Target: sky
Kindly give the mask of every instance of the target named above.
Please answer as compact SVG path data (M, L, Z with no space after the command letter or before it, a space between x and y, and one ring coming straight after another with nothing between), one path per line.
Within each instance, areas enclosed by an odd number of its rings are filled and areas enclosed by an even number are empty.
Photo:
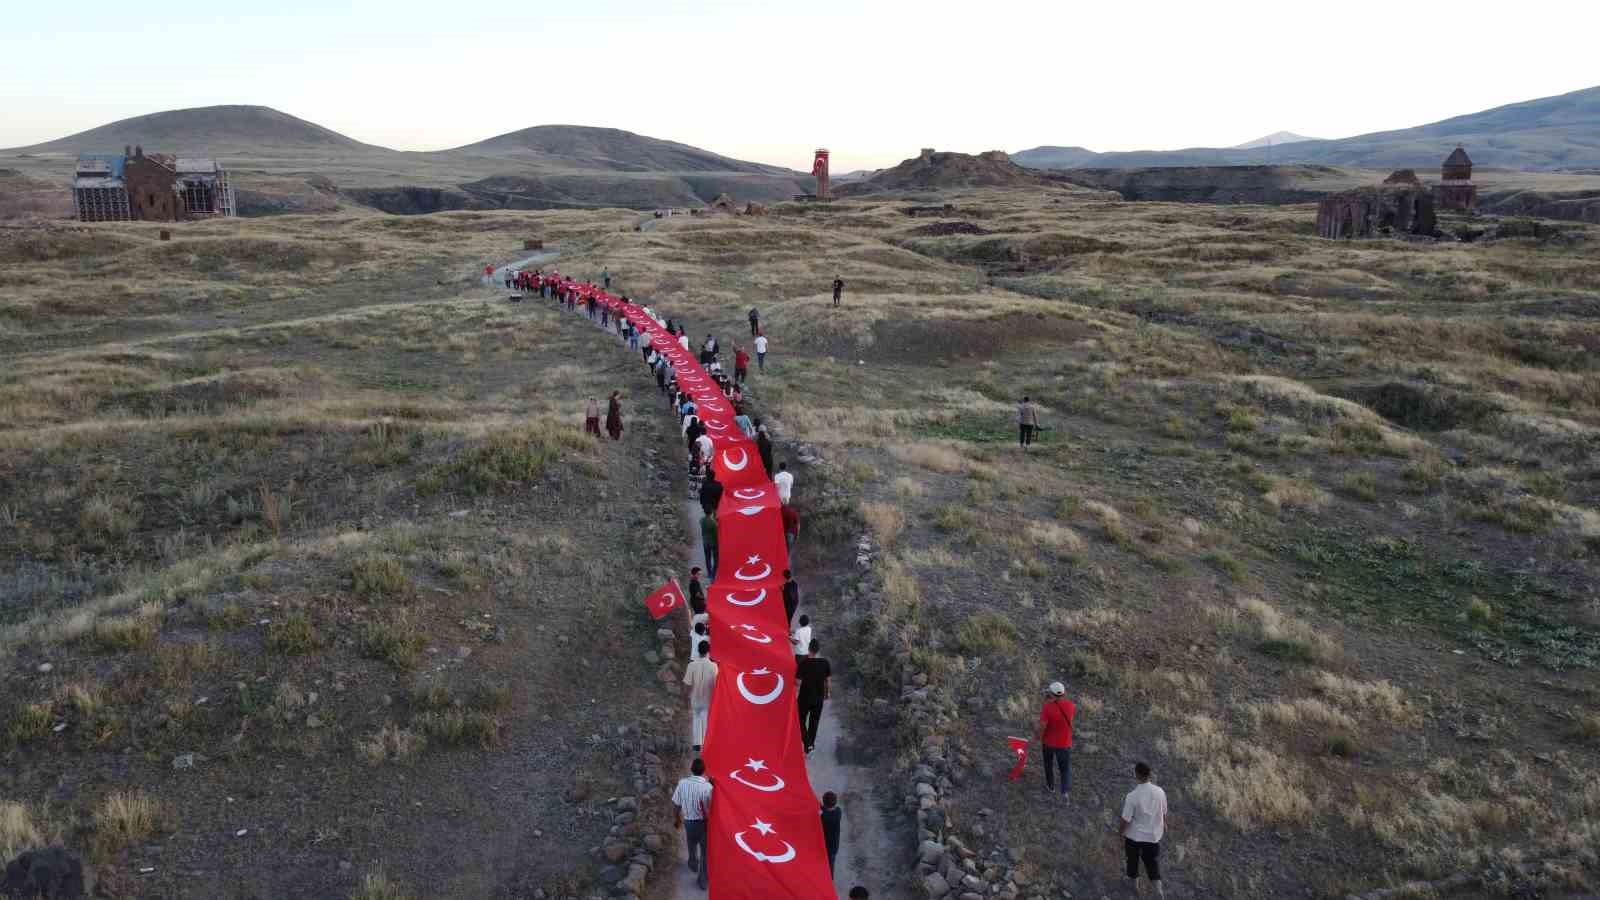
M1280 130L1330 138L1410 126L1509 103L1600 85L1593 40L1600 31L1600 3L1593 0L1312 2L1292 0L970 2L842 0L776 3L759 0L448 0L274 0L249 4L168 0L154 4L78 0L13 5L0 32L0 148L39 143L122 118L169 109L220 104L267 105L366 142L407 150L445 149L540 123L614 127L695 145L728 156L808 170L813 148L829 147L835 172L892 165L926 147L966 152L1071 144L1101 151L1232 145Z

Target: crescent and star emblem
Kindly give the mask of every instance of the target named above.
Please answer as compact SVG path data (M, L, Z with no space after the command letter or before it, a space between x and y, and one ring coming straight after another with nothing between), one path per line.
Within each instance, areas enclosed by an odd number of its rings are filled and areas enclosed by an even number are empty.
M795 858L795 849L786 841L781 841L785 849L783 853L772 855L759 852L753 849L743 839L744 831L735 833L735 841L739 848L761 862L784 864ZM752 827L764 836L773 832L773 827L769 824L757 819Z
M759 573L752 575L748 575L744 574L744 566L741 565L734 573L734 577L738 580L745 581L759 581L771 576L772 570L770 564L762 563L762 569ZM751 565L762 562L760 555L755 555L747 558L746 563Z
M677 599L676 594L669 592L664 596L662 601L664 608L670 609L676 605Z
M746 686L744 680L747 673L739 673L736 679L736 687L745 700L754 705L766 705L777 699L782 693L784 685L783 676L771 672L765 668L758 668L748 673L754 676L774 675L776 683L772 690L764 694L752 694Z
M754 599L745 601L740 600L735 598L734 593L730 591L727 596L727 602L733 605L744 607L752 607L761 604L766 599L766 590L761 588Z
M783 779L768 768L763 760L753 759L747 759L747 763L731 772L729 778L753 789L769 793L774 793L783 789L786 785ZM760 784L747 779L741 776L740 772L747 769L753 774L766 770L773 780L772 784Z
M762 644L771 644L773 640L771 636L751 625L747 623L736 626L729 626L731 630L745 639L752 642Z

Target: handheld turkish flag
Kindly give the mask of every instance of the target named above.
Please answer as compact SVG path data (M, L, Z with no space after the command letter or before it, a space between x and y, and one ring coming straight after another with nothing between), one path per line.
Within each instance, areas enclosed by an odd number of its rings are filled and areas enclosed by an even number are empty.
M683 604L683 593L674 578L645 598L645 605L653 619L659 620Z
M1015 762L1008 775L1008 780L1013 781L1019 779L1022 775L1026 764L1029 742L1026 738L1008 737L1008 743Z

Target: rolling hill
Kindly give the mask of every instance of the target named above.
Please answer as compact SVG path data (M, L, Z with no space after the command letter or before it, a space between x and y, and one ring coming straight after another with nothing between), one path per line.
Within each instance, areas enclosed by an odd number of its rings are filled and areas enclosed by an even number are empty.
M1321 139L1306 136L1287 131L1280 131L1234 146L1230 149L1245 150L1317 140Z
M141 145L151 151L217 157L235 173L244 215L327 209L332 185L342 201L398 213L421 213L450 209L696 206L726 191L740 201L773 202L813 188L811 176L778 167L733 159L691 146L616 129L565 125L533 126L446 151L407 152L361 142L324 127L265 106L216 106L161 112L118 121L34 146L0 150L0 163L28 176L66 188L78 153L120 151L125 145Z
M1019 165L1037 168L1136 168L1182 166L1256 165L1275 162L1383 169L1405 167L1435 169L1454 145L1465 146L1479 167L1537 171L1600 167L1600 86L1560 95L1503 106L1407 129L1374 133L1336 140L1311 140L1266 148L1192 148L1179 150L1096 153L1080 147L1043 146L1011 154Z

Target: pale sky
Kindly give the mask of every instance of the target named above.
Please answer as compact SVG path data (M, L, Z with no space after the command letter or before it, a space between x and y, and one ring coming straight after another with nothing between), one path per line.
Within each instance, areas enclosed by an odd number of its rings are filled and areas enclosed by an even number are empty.
M267 105L370 143L410 150L444 149L536 124L606 125L690 144L729 156L808 170L812 148L829 146L835 172L892 165L926 146L968 152L1074 144L1101 151L1233 145L1280 129L1329 138L1413 125L1509 103L1600 85L1594 36L1600 33L1600 3L1593 0L1381 0L1261 0L982 2L849 0L767 3L756 0L434 0L281 0L136 3L70 0L8 4L0 37L0 148L37 143L134 115L176 108L238 103Z

